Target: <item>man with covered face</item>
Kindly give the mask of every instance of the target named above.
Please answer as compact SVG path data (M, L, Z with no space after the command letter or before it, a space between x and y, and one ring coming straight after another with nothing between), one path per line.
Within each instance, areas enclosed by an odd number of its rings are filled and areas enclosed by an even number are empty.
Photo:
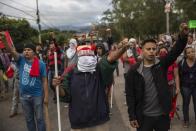
M101 130L105 125L107 129L107 124L103 124L109 120L109 115L107 97L105 91L106 86L112 77L113 72L117 65L117 60L126 50L129 46L128 39L124 39L121 46L118 50L112 51L107 55L103 56L101 60L97 63L97 58L94 53L95 47L92 45L84 45L77 47L77 54L78 58L77 65L71 70L64 73L63 77L53 79L53 85L55 86L60 85L60 93L59 93L61 97L68 95L70 95L69 112L69 117L71 125L72 130L81 130L85 129L94 130ZM102 124L102 126L96 126Z
M71 38L69 42L69 47L66 51L65 63L65 67L69 67L70 66L75 65L76 61L77 63L77 57L78 59L76 51L77 46L77 42L76 39Z

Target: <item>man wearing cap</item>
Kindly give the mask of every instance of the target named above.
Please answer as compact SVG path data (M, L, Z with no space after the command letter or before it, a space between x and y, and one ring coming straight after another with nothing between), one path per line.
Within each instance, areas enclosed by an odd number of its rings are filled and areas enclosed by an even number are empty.
M44 131L46 130L45 126L43 110L43 103L48 104L48 89L47 82L46 69L45 64L36 57L35 56L36 49L34 45L30 43L27 43L24 47L23 54L21 55L20 56L18 52L16 52L15 48L9 46L6 40L5 39L4 33L0 34L3 38L3 42L5 45L8 51L12 54L15 59L16 60L19 71L20 84L19 87L20 95L20 99L23 109L26 120L27 127L28 131Z
M106 51L104 44L100 43L99 42L96 46L96 51L95 51L97 56L97 60L100 61L103 56L105 55Z
M92 45L83 45L78 47L77 50L78 59L77 64L69 73L62 75L65 77L57 78L53 79L53 85L55 86L60 85L60 96L70 95L69 112L69 117L71 125L72 130L81 130L85 129L95 130L99 130L108 128L106 123L109 119L109 115L107 97L105 92L106 86L112 77L113 72L117 65L117 59L127 50L125 49L129 47L128 43L128 39L125 39L121 48L115 51L111 51L108 55L103 56L101 60L97 63L97 58L94 53L95 47ZM101 127L97 125L104 124Z

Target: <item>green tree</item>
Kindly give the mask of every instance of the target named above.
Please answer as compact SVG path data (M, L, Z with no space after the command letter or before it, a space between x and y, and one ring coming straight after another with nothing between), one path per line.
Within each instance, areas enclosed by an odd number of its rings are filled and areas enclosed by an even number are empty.
M181 19L186 21L192 19L196 19L196 15L195 11L196 5L196 0L185 0L187 1L181 0L175 0L177 12L180 14L181 14Z
M20 44L26 41L30 41L32 37L37 36L38 36L38 34L37 30L36 30L30 26L30 24L24 19L18 20L14 19L10 19L4 16L0 16L0 31L4 31L7 30L9 31L11 36L13 40L15 45L18 44Z
M143 37L154 37L161 33L165 33L166 31L166 15L164 11L165 5L166 4L165 0L112 0L112 4L113 8L112 10L108 10L103 13L104 16L102 20L104 22L105 20L105 23L110 22L114 27L120 34L121 36L138 37L138 36ZM178 31L178 26L181 22L185 20L187 21L190 19L195 19L196 17L196 13L194 12L196 5L196 0L182 1L184 0L175 0L172 4L172 11L169 13L170 17L170 32L172 33Z
M73 34L77 33L74 31L61 31L57 29L46 29L48 30L43 30L41 34L42 39L42 43L45 44L47 44L46 41L51 39L52 38L51 33L53 32L55 36L54 36L58 44L60 45L68 43L68 40L73 37Z
M0 15L0 31L4 31L7 30L9 31L14 43L14 44L16 47L21 44L24 44L28 41L30 41L36 44L38 43L38 31L30 26L29 22L27 20L23 19L12 19L8 18L1 14ZM46 40L50 40L51 36L51 32L53 32L55 34L55 38L56 38L58 44L62 44L67 43L69 38L73 37L73 34L77 32L73 31L61 31L58 29L45 29L47 30L42 30L41 33L42 42L45 46L46 44Z

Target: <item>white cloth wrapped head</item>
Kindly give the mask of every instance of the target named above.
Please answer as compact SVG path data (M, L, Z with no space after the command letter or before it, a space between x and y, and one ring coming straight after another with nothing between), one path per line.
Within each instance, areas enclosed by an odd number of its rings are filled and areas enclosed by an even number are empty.
M95 47L94 45L81 45L83 46L79 46L77 49L78 60L77 67L79 71L84 72L92 72L96 71L97 58L94 53Z
M68 59L72 59L76 52L77 42L76 40L72 38L73 39L70 39L69 43L69 47L66 52L66 54L68 58Z

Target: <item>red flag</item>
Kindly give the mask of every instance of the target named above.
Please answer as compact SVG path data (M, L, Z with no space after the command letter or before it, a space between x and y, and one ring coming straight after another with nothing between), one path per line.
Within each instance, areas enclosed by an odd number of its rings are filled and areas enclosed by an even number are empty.
M0 38L0 49L5 48L4 44Z
M11 37L8 31L5 31L5 34L6 40L9 46L12 47L13 46L13 42ZM1 50L3 48L5 48L4 44L0 38L0 46Z
M10 66L9 66L6 72L6 75L8 78L12 78L14 75L14 69Z
M5 34L8 45L11 47L13 46L13 42L11 37L8 31L5 31Z

